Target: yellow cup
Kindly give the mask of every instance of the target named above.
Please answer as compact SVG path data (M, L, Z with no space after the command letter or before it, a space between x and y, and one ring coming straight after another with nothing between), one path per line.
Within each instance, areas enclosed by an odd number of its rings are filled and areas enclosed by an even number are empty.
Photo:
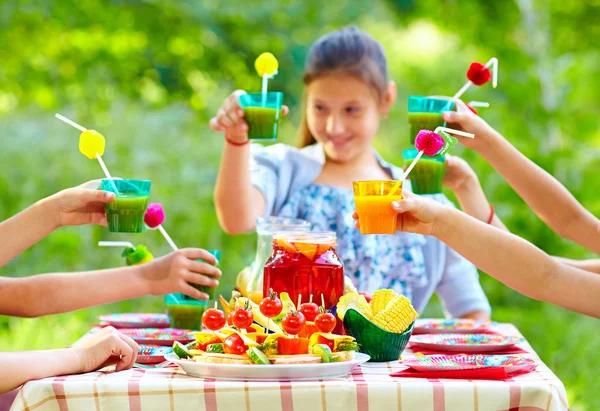
M361 181L353 182L354 197L356 209L359 217L361 234L394 234L397 229L397 221L398 215L391 207L391 203L402 199L402 182L392 196L388 194L395 187L398 181L394 180L373 180L371 181Z

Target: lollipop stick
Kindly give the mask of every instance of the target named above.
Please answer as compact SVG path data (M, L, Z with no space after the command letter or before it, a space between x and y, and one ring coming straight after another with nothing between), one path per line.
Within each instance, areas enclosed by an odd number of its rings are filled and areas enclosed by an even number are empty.
M178 248L161 224L160 226L159 224L158 228L161 233L172 249L173 251L177 251L179 249Z
M266 102L268 83L268 75L266 74L265 73L262 77L262 107L264 107L266 106Z
M83 132L87 131L87 129L82 126L63 116L57 113L56 112L55 117L62 121Z
M400 180L389 193L390 196L399 188L401 184L412 170L415 166L424 153L422 149L413 160L401 177Z
M100 165L116 194L117 196L121 195L115 184L112 177L109 172L99 153L96 153L96 157L99 162Z
M458 99L468 90L473 83L469 80L452 98L453 100Z
M131 242L121 241L99 241L97 246L104 247L126 247L135 248L133 244Z
M439 131L443 131L447 133L452 134L458 135L464 137L470 138L474 138L475 136L474 134L461 131L445 127L437 127L434 131L437 135Z

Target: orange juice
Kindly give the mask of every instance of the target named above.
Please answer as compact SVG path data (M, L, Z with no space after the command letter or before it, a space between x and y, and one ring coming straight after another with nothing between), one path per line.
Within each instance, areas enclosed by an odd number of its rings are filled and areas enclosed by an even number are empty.
M378 181L362 181L353 183L355 205L357 213L359 217L361 234L394 234L397 229L397 214L391 207L391 202L402 200L402 184L394 191L393 195L389 195L398 182L391 180L380 180Z

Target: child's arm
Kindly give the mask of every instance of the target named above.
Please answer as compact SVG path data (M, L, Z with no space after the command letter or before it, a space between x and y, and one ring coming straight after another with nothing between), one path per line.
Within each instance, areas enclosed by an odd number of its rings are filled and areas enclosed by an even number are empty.
M86 183L80 186L64 190L40 201L18 214L0 224L0 268L23 251L36 243L60 226L70 225L93 224L107 225L104 209L104 204L113 200L115 194L95 189L99 186L99 180Z
M213 129L224 133L226 141L214 193L215 203L218 219L223 229L229 234L238 234L252 231L255 226L256 218L264 215L266 200L262 192L251 184L250 175L250 146L248 138L248 125L244 120L244 112L239 103L239 96L246 92L238 90L227 98L215 117L210 120L210 125ZM282 115L286 114L288 109L284 106L282 110Z
M398 220L398 230L403 231L435 236L474 264L483 271L501 281L515 290L532 298L552 303L577 312L600 318L600 306L597 299L600 294L600 276L559 262L525 240L512 234L488 225L459 211L430 200L404 192L405 200L392 203L392 208L400 214Z
M509 142L482 119L470 111L461 101L457 101L458 112L444 112L444 119L450 123L449 127L458 128L476 134L474 139L461 139L462 143L474 149L486 159L506 180L543 221L560 235L577 243L600 255L600 221L584 208L563 185L552 176L521 153Z
M558 261L565 264L584 270L598 274L600 274L600 259L580 260L575 260L559 257L553 257Z
M214 287L218 286L218 281L209 277L217 278L221 277L221 271L212 265L195 261L199 259L216 264L214 257L203 249L183 249L142 265L122 268L76 273L47 274L21 278L12 278L0 277L0 314L21 317L31 317L66 312L146 295L160 295L177 292L183 293L197 299L208 300L208 295L191 286L190 283Z
M501 229L508 231L508 230L499 217L495 214L492 216L492 210L476 174L466 161L456 156L446 155L446 173L444 177L444 184L453 190L461 207L464 212L483 222L488 222L492 218L490 224Z
M9 391L28 381L54 376L89 372L110 365L116 364L116 371L128 369L132 367L135 361L139 347L132 339L120 333L112 327L106 327L70 348L53 350L21 352L0 353L0 394Z

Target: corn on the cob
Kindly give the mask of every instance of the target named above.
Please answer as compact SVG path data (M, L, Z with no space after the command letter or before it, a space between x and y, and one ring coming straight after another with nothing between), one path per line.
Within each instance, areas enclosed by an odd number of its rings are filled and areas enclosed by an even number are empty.
M381 289L374 292L370 304L373 315L377 315L380 312L385 309L387 305L397 294L393 290L389 289Z
M348 293L339 298L337 306L337 314L339 318L343 320L344 315L349 308L352 308L358 311L370 320L374 317L371 309L364 296L356 293Z
M417 317L418 315L407 298L401 295L396 295L388 304L385 309L378 313L373 319L373 323L387 331L398 333L404 332Z

